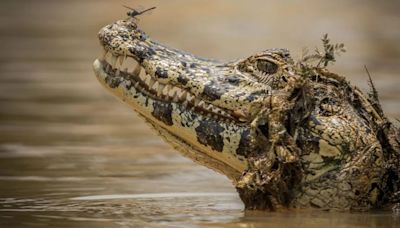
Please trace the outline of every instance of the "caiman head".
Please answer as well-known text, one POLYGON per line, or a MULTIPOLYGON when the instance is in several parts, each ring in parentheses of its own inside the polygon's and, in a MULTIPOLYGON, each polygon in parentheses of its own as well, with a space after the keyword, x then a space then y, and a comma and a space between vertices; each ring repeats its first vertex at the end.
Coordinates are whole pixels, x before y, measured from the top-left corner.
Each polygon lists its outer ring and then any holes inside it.
POLYGON ((398 182, 387 179, 399 176, 385 167, 390 156, 384 153, 393 153, 398 150, 389 142, 391 150, 383 147, 380 141, 392 137, 387 132, 393 132, 388 123, 384 117, 359 90, 351 86, 341 77, 321 69, 314 68, 308 77, 295 65, 286 49, 270 49, 243 59, 226 63, 204 59, 184 52, 166 47, 150 39, 137 26, 131 18, 104 27, 99 33, 99 40, 105 54, 94 62, 94 71, 101 84, 129 105, 169 143, 184 155, 199 163, 225 175, 232 180, 247 208, 312 207, 343 209, 363 208, 380 205, 390 197, 382 196, 390 190, 392 194, 399 189, 398 182), (380 137, 376 132, 377 128, 383 131, 380 137))
POLYGON ((257 154, 264 149, 262 143, 268 140, 266 135, 268 130, 263 126, 253 132, 251 128, 251 124, 260 111, 264 109, 272 91, 270 86, 266 82, 271 79, 271 75, 280 74, 291 74, 290 64, 291 60, 287 51, 279 49, 269 50, 253 56, 247 59, 226 64, 199 58, 181 51, 170 49, 151 40, 133 24, 130 20, 117 22, 102 29, 99 34, 99 39, 105 51, 104 56, 95 61, 94 68, 99 81, 107 88, 123 100, 128 103, 168 141, 187 156, 200 163, 225 174, 235 182, 247 168, 247 158, 249 154, 257 154))

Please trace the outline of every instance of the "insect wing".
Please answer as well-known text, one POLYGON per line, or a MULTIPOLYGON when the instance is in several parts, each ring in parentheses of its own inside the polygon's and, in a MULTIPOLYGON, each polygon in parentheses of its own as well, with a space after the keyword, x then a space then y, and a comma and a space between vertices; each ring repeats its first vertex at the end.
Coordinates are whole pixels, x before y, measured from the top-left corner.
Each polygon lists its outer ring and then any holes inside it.
POLYGON ((121 5, 124 7, 130 10, 134 11, 136 10, 128 6, 124 5, 121 5))
POLYGON ((153 12, 155 8, 156 10, 156 7, 152 7, 144 10, 140 10, 139 12, 144 15, 151 15, 153 12))

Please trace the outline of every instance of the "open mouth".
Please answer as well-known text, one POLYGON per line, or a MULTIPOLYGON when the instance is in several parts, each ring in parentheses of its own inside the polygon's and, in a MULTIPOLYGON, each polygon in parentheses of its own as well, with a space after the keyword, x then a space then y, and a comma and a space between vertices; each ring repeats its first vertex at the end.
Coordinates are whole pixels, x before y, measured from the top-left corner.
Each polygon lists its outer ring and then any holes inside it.
POLYGON ((216 118, 222 120, 231 121, 233 120, 241 122, 247 121, 242 113, 218 107, 215 105, 200 99, 186 89, 170 84, 166 84, 159 81, 154 75, 154 73, 148 73, 142 65, 135 59, 129 56, 122 56, 114 55, 112 52, 104 50, 103 55, 96 61, 99 61, 102 69, 107 75, 105 79, 107 84, 112 88, 117 87, 120 83, 124 82, 129 88, 133 87, 145 96, 158 101, 167 102, 173 102, 182 105, 185 109, 194 111, 210 118, 216 118))

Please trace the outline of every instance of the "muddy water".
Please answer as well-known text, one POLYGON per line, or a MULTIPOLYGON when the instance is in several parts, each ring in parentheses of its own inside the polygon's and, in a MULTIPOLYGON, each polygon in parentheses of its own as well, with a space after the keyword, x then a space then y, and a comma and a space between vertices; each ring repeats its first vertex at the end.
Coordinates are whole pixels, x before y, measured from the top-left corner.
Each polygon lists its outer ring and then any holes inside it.
POLYGON ((400 117, 399 73, 400 69, 400 18, 398 1, 386 1, 380 4, 373 1, 284 1, 207 1, 201 0, 142 1, 72 0, 64 1, 34 0, 27 1, 1 0, 0 6, 0 227, 203 227, 400 227, 400 217, 387 210, 368 213, 334 213, 295 211, 274 213, 246 212, 230 183, 227 179, 182 157, 159 139, 130 109, 105 92, 96 81, 91 69, 92 62, 99 52, 96 33, 101 26, 124 17, 125 11, 120 4, 151 6, 155 5, 159 7, 153 14, 142 18, 140 23, 143 29, 156 39, 171 46, 189 51, 199 55, 226 60, 245 56, 270 47, 288 47, 296 58, 304 46, 314 47, 323 33, 330 32, 332 39, 346 43, 349 51, 334 66, 335 71, 347 75, 352 82, 365 89, 367 85, 363 65, 367 64, 375 79, 385 110, 390 117, 400 117))

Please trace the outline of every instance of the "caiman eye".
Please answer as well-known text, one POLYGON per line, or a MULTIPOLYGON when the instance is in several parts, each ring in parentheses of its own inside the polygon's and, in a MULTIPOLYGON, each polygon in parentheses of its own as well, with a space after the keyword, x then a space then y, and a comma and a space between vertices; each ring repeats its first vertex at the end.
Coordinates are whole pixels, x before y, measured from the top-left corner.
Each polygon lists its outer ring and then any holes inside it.
POLYGON ((258 60, 257 62, 257 66, 258 70, 264 72, 262 73, 271 74, 275 74, 278 70, 278 66, 274 63, 264 60, 258 60))

